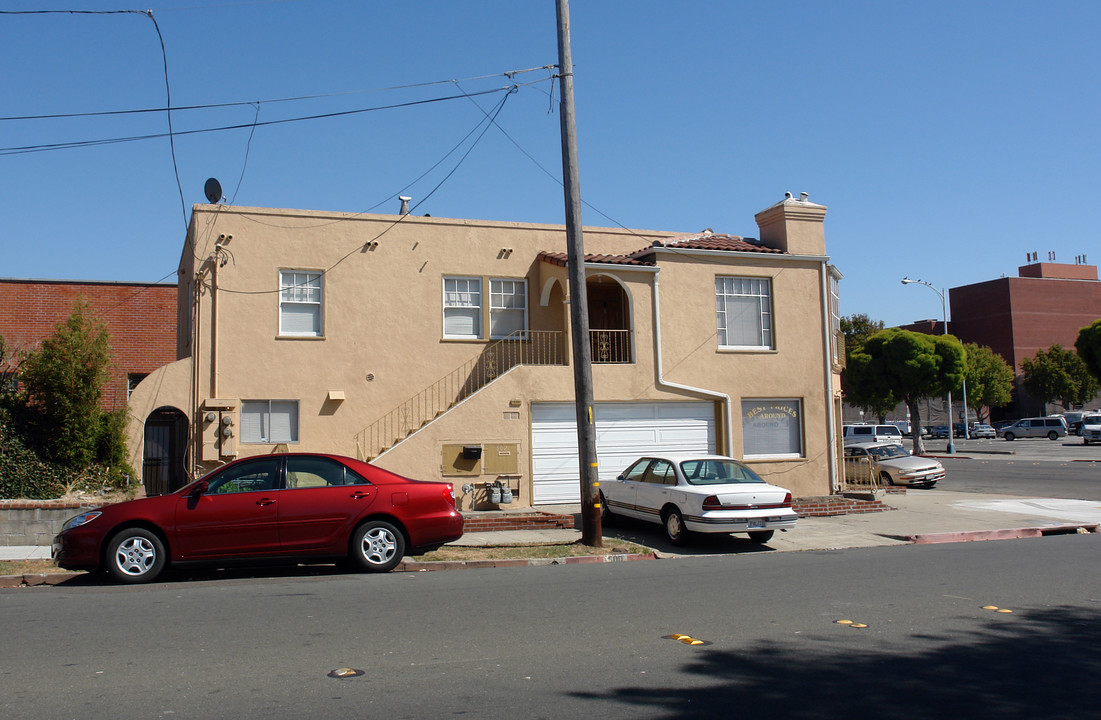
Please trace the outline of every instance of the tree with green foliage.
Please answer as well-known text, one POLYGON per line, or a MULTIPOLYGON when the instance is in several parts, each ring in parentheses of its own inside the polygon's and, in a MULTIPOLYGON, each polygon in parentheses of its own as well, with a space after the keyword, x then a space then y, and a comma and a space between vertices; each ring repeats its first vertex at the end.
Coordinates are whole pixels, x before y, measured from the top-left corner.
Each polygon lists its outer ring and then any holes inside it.
POLYGON ((877 417, 879 423, 883 423, 888 415, 898 405, 899 399, 892 393, 883 394, 881 389, 872 388, 860 382, 853 382, 848 370, 853 353, 861 350, 867 338, 884 329, 884 321, 872 321, 867 314, 862 313, 841 317, 840 328, 845 337, 846 369, 842 371, 841 380, 845 402, 877 417))
POLYGON ((20 374, 22 386, 22 416, 29 436, 47 458, 78 470, 106 457, 116 460, 125 456, 123 439, 118 420, 111 420, 101 406, 103 388, 107 380, 110 360, 109 339, 105 324, 94 317, 84 299, 79 299, 68 319, 56 327, 52 335, 43 340, 39 348, 27 354, 22 363, 20 374))
POLYGON ((1080 329, 1078 337, 1075 343, 1075 347, 1078 355, 1094 378, 1101 381, 1101 319, 1097 319, 1089 326, 1080 329))
POLYGON ((1026 391, 1045 405, 1054 400, 1059 400, 1065 409, 1076 403, 1083 403, 1093 398, 1098 393, 1098 380, 1090 373, 1085 362, 1077 355, 1055 343, 1047 351, 1040 349, 1032 359, 1025 358, 1021 363, 1023 384, 1026 391))
POLYGON ((944 395, 959 388, 963 382, 966 363, 964 349, 959 340, 951 335, 929 335, 889 327, 867 338, 862 348, 851 355, 846 372, 850 373, 850 382, 882 396, 893 395, 905 402, 910 412, 914 453, 919 454, 924 452, 919 400, 944 395))
POLYGON ((1003 407, 1011 402, 1014 377, 1014 370, 1002 357, 986 346, 980 346, 974 343, 966 343, 965 347, 967 368, 966 373, 967 399, 968 406, 975 411, 980 422, 987 422, 989 418, 983 411, 988 408, 1003 407))

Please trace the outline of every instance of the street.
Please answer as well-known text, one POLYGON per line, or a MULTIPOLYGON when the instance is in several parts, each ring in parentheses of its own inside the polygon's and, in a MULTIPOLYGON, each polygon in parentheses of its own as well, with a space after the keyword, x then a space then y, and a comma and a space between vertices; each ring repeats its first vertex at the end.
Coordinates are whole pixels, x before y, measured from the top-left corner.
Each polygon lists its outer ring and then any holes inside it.
POLYGON ((613 564, 377 575, 271 573, 265 577, 124 587, 92 584, 0 591, 2 715, 15 718, 246 718, 355 717, 696 718, 758 714, 819 718, 1024 717, 1091 717, 1101 701, 1097 675, 1101 665, 1101 539, 1096 534, 995 542, 788 553, 757 553, 613 564), (328 676, 342 667, 365 674, 341 679, 328 676), (667 637, 676 633, 703 641, 696 646, 667 637))

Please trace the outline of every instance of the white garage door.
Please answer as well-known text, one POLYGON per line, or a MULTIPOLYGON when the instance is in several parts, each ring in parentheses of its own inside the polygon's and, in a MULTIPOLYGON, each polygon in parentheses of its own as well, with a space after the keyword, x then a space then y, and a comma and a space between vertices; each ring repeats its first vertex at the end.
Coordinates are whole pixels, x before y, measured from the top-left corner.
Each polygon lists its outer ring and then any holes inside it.
MULTIPOLYGON (((713 453, 715 449, 715 404, 708 402, 672 402, 668 403, 598 403, 595 407, 599 480, 613 479, 637 458, 648 453, 671 452, 713 453)), ((532 403, 533 504, 576 503, 580 501, 578 448, 574 403, 532 403)))

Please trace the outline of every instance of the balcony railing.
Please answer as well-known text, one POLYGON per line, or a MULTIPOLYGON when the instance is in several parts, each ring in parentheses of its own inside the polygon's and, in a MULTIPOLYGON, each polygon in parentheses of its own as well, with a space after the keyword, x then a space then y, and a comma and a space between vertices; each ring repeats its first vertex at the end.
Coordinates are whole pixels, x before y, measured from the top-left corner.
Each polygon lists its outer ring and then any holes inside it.
POLYGON ((515 367, 522 365, 566 365, 566 345, 564 333, 555 331, 528 331, 514 333, 508 337, 490 345, 478 356, 435 382, 388 413, 356 435, 357 453, 360 459, 369 461, 429 423, 515 367))
POLYGON ((630 330, 590 329, 591 353, 591 359, 594 364, 601 364, 632 363, 632 335, 630 330))

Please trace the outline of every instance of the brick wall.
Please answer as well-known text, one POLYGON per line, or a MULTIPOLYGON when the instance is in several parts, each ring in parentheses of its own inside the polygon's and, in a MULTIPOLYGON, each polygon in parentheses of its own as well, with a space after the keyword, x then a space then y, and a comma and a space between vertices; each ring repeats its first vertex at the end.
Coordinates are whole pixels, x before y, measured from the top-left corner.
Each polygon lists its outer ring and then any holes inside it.
POLYGON ((42 339, 52 334, 57 326, 68 318, 78 297, 83 297, 97 317, 106 323, 110 339, 112 362, 108 384, 104 390, 104 407, 111 409, 126 407, 128 374, 147 374, 176 359, 176 284, 154 283, 92 282, 0 279, 0 331, 10 351, 30 350, 38 347, 42 339))

